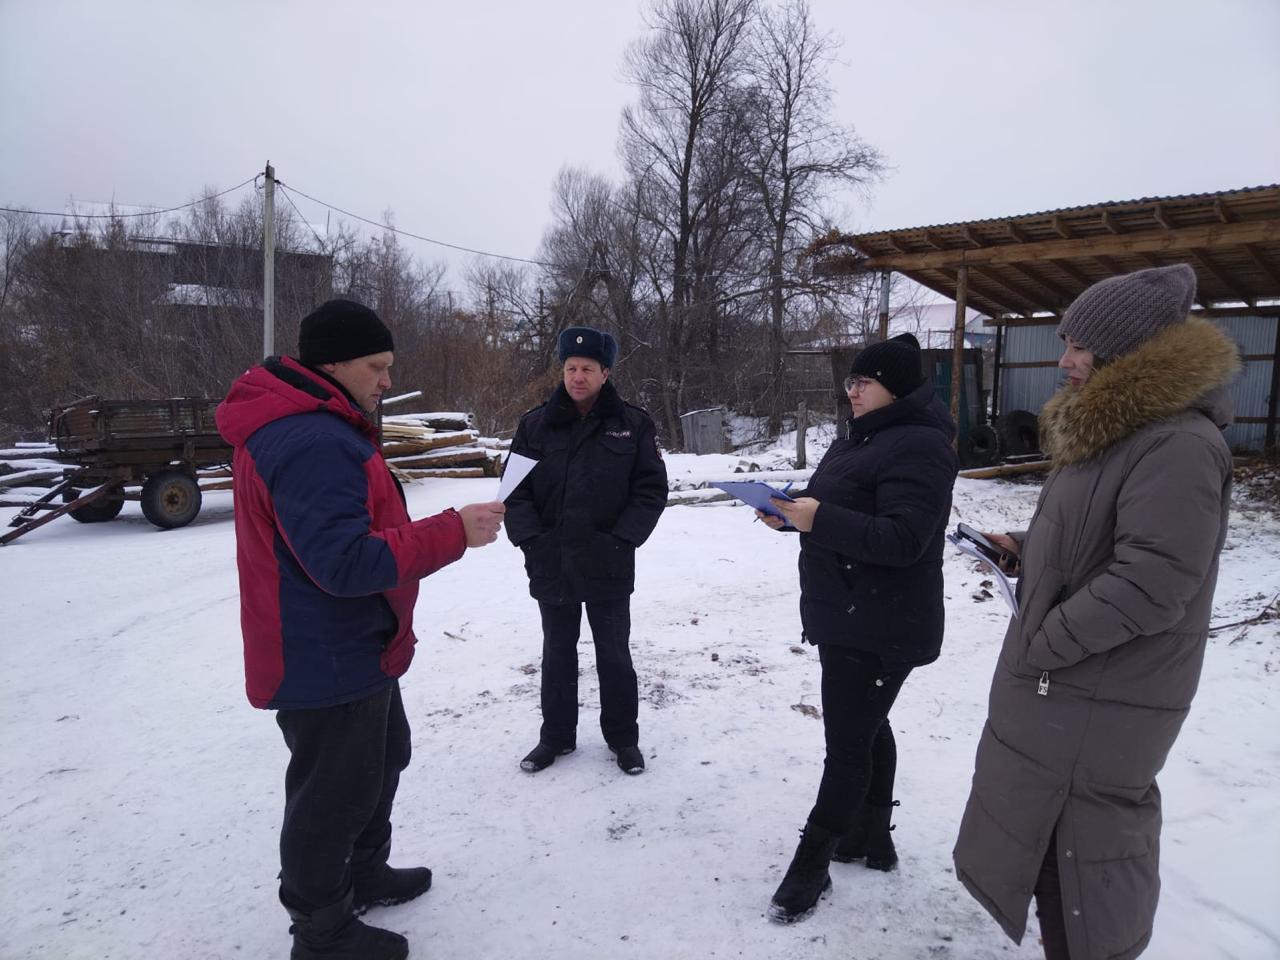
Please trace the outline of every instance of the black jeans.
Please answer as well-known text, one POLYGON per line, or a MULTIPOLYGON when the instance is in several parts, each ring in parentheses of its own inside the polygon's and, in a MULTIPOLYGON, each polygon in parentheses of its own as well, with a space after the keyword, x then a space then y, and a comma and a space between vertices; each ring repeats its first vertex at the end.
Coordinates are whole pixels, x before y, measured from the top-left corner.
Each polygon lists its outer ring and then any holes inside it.
MULTIPOLYGON (((595 649, 601 704, 600 724, 605 741, 615 749, 638 744, 638 698, 637 679, 629 649, 630 616, 629 609, 630 597, 585 603, 595 649)), ((542 721, 540 740, 556 749, 575 745, 578 714, 578 667, 577 644, 580 636, 582 603, 554 604, 540 602, 543 636, 541 695, 542 721)))
POLYGON ((808 818, 822 828, 841 834, 849 832, 864 801, 876 807, 892 804, 896 761, 896 746, 888 714, 911 668, 887 671, 878 656, 843 646, 818 645, 822 669, 821 687, 826 751, 824 770, 816 802, 808 818))
POLYGON ((1036 905, 1036 914, 1040 922, 1042 947, 1047 960, 1069 960, 1069 954, 1061 884, 1058 868, 1055 831, 1050 840, 1034 890, 1036 905))
POLYGON ((401 772, 407 767, 411 755, 410 732, 397 681, 365 699, 328 707, 277 711, 277 721, 291 754, 285 785, 286 802, 280 841, 281 867, 280 896, 285 905, 306 913, 341 901, 351 884, 352 863, 368 865, 373 858, 385 862, 391 835, 390 815, 401 772))

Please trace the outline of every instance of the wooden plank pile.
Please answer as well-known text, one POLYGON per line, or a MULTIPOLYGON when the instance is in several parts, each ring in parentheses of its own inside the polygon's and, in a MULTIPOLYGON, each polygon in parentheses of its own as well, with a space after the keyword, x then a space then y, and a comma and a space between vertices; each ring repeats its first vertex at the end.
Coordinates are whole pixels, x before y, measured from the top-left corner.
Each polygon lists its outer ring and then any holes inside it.
POLYGON ((393 473, 403 480, 411 480, 436 477, 497 477, 501 470, 503 442, 483 437, 474 429, 473 415, 466 413, 423 413, 386 416, 382 420, 383 454, 393 473))
POLYGON ((52 444, 40 443, 18 443, 11 447, 0 450, 0 507, 23 505, 39 496, 37 490, 42 491, 52 486, 61 479, 67 467, 58 460, 58 451, 52 444))
MULTIPOLYGON (((471 413, 436 413, 387 415, 383 419, 383 452, 390 468, 402 481, 447 477, 497 477, 509 442, 480 436, 471 413)), ((20 443, 0 450, 0 509, 26 506, 60 481, 65 471, 74 465, 74 459, 59 452, 52 443, 20 443)), ((228 465, 198 470, 197 478, 201 491, 232 489, 231 472, 228 465)), ((126 485, 125 499, 139 500, 140 483, 126 485)))

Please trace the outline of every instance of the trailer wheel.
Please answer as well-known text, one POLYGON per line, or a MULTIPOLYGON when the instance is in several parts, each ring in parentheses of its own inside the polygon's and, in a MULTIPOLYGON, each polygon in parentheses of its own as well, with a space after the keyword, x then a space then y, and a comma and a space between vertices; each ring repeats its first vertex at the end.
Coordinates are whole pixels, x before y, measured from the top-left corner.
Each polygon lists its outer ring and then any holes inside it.
POLYGON ((179 470, 164 470, 147 478, 141 491, 141 506, 144 516, 154 525, 163 529, 170 529, 185 526, 195 518, 201 508, 202 496, 194 476, 179 470))
MULTIPOLYGON (((71 517, 80 523, 97 523, 109 521, 118 516, 122 509, 124 501, 123 490, 117 490, 94 502, 82 507, 69 511, 71 517)), ((72 489, 66 491, 61 495, 64 503, 73 502, 82 495, 82 491, 72 489)))

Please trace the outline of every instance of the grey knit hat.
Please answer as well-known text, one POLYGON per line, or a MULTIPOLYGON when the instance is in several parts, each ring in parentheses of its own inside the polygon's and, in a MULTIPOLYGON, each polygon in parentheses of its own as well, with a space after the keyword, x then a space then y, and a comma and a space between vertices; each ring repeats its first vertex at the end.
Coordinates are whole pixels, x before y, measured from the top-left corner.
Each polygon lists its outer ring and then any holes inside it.
POLYGON ((1067 309, 1056 331, 1061 338, 1069 337, 1099 358, 1111 359, 1129 352, 1167 327, 1185 321, 1196 293, 1196 273, 1186 263, 1170 266, 1147 269, 1106 279, 1087 288, 1067 309))

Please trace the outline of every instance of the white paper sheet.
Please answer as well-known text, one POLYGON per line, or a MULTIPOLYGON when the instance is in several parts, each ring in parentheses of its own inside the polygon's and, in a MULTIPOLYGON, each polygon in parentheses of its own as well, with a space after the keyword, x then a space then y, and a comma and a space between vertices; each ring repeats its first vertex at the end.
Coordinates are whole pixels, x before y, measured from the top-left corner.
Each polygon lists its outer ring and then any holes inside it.
POLYGON ((508 455, 500 482, 497 500, 504 502, 536 465, 538 461, 519 454, 512 453, 508 455))
POLYGON ((1010 580, 1001 569, 997 566, 969 540, 949 532, 945 538, 962 552, 981 562, 991 573, 998 587, 1000 593, 1012 612, 1013 616, 1018 617, 1018 606, 1014 588, 1010 580))

